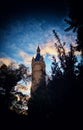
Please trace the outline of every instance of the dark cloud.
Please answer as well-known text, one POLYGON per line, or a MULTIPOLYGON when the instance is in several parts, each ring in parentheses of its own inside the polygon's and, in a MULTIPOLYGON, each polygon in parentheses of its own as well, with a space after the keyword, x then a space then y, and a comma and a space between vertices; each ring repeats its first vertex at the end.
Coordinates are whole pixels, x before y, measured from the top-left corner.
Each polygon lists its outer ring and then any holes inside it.
POLYGON ((3 2, 0 2, 0 20, 2 23, 9 19, 18 17, 22 17, 26 15, 28 16, 30 15, 34 15, 34 13, 38 15, 41 15, 42 12, 42 14, 46 13, 47 14, 48 12, 48 15, 53 14, 57 14, 58 17, 63 16, 65 13, 66 15, 66 5, 64 0, 47 0, 49 1, 41 0, 26 0, 28 1, 22 0, 23 1, 15 0, 10 1, 8 0, 3 0, 3 2))

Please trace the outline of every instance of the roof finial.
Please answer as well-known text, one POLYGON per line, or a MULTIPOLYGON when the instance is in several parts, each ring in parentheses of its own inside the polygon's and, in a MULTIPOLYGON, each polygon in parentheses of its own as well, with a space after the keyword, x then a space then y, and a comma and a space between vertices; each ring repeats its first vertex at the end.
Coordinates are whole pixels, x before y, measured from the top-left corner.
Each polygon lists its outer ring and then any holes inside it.
POLYGON ((37 52, 40 52, 40 49, 38 44, 37 52))

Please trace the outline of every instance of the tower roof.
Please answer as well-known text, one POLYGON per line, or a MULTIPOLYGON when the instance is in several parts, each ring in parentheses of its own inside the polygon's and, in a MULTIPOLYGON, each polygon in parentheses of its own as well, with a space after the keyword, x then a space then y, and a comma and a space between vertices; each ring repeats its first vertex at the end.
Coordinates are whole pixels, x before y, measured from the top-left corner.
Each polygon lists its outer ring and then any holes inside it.
POLYGON ((40 49, 38 45, 37 50, 37 54, 35 60, 35 61, 39 61, 41 57, 40 53, 40 49))
POLYGON ((37 52, 40 52, 40 49, 38 45, 37 52))

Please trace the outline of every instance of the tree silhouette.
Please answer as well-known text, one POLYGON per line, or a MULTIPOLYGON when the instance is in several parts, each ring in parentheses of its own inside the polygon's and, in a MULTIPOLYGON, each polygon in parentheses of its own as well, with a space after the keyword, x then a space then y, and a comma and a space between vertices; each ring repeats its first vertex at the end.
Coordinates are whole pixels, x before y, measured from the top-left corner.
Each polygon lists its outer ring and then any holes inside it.
POLYGON ((8 105, 10 101, 10 92, 13 87, 16 86, 17 82, 21 80, 24 80, 25 82, 29 80, 28 68, 26 67, 22 64, 20 64, 18 68, 14 68, 12 65, 8 66, 7 67, 4 63, 0 68, 0 87, 4 89, 5 89, 5 95, 6 105, 8 105))
POLYGON ((82 83, 79 77, 82 71, 80 73, 79 65, 76 57, 74 53, 75 53, 76 49, 72 46, 74 45, 70 45, 69 51, 67 54, 65 50, 65 44, 67 43, 61 43, 61 41, 57 33, 54 29, 53 31, 54 35, 57 40, 56 44, 55 42, 55 47, 57 50, 58 54, 58 58, 59 62, 57 62, 55 57, 53 57, 52 72, 52 81, 51 79, 47 86, 48 90, 50 106, 50 111, 51 115, 49 114, 51 119, 54 120, 58 120, 62 122, 66 121, 65 119, 67 119, 67 120, 72 117, 71 121, 72 120, 75 112, 74 111, 76 110, 78 115, 78 110, 81 108, 76 107, 77 105, 81 106, 81 104, 80 102, 83 98, 81 97, 83 97, 81 93, 83 92, 82 86, 81 85, 82 83), (63 121, 63 115, 65 118, 63 121))
MULTIPOLYGON (((73 90, 73 94, 76 94, 75 97, 76 98, 78 102, 77 103, 79 107, 79 109, 77 106, 78 110, 78 114, 80 110, 81 115, 82 113, 83 106, 82 108, 81 103, 83 99, 82 92, 83 94, 82 80, 83 82, 83 35, 82 37, 83 31, 83 18, 82 11, 83 9, 82 0, 73 1, 69 0, 68 0, 69 4, 69 14, 67 19, 65 19, 66 23, 69 24, 70 27, 65 30, 65 31, 69 31, 69 30, 73 29, 73 31, 77 33, 77 37, 76 42, 77 44, 76 49, 79 51, 81 51, 81 60, 79 64, 77 66, 78 73, 77 76, 77 81, 76 79, 74 85, 75 89, 73 90)), ((74 101, 75 103, 75 100, 74 101)))
MULTIPOLYGON (((54 29, 53 31, 54 35, 58 42, 56 43, 55 44, 56 50, 57 48, 58 55, 59 61, 60 59, 60 65, 62 66, 59 67, 58 63, 56 63, 56 59, 54 59, 55 62, 53 63, 55 67, 56 68, 58 68, 59 73, 61 76, 59 77, 62 77, 62 75, 66 77, 64 78, 70 78, 68 79, 72 78, 75 78, 75 71, 76 65, 75 65, 77 61, 75 54, 74 56, 75 49, 71 44, 70 46, 70 50, 66 55, 65 48, 64 47, 66 43, 61 43, 59 36, 57 35, 57 31, 56 33, 54 29), (63 75, 61 72, 61 68, 63 71, 63 75), (56 67, 57 65, 58 67, 56 67)), ((54 72, 56 73, 57 71, 57 70, 54 72)))
POLYGON ((83 6, 82 8, 82 1, 80 0, 74 1, 68 0, 69 5, 68 3, 69 9, 69 13, 68 17, 70 18, 65 19, 65 21, 68 25, 69 23, 69 27, 64 30, 67 31, 68 31, 72 29, 74 31, 72 32, 77 32, 77 43, 78 47, 77 45, 77 50, 82 52, 82 60, 83 58, 83 36, 82 38, 83 30, 83 23, 82 10, 83 6))
POLYGON ((62 71, 61 71, 59 66, 57 62, 56 63, 56 59, 57 58, 53 57, 54 62, 53 60, 52 64, 52 68, 51 66, 52 72, 52 79, 56 79, 54 78, 59 79, 62 77, 62 71))

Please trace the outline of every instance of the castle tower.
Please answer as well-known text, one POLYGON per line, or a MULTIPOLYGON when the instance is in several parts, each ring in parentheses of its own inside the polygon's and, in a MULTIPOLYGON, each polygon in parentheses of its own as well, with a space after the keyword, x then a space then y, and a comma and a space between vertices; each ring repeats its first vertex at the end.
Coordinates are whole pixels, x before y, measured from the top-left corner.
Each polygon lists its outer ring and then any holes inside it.
POLYGON ((35 59, 33 56, 32 61, 32 82, 31 91, 32 93, 36 91, 38 87, 40 82, 43 82, 41 83, 45 82, 45 63, 43 59, 43 56, 40 55, 40 49, 38 45, 37 52, 35 59))

